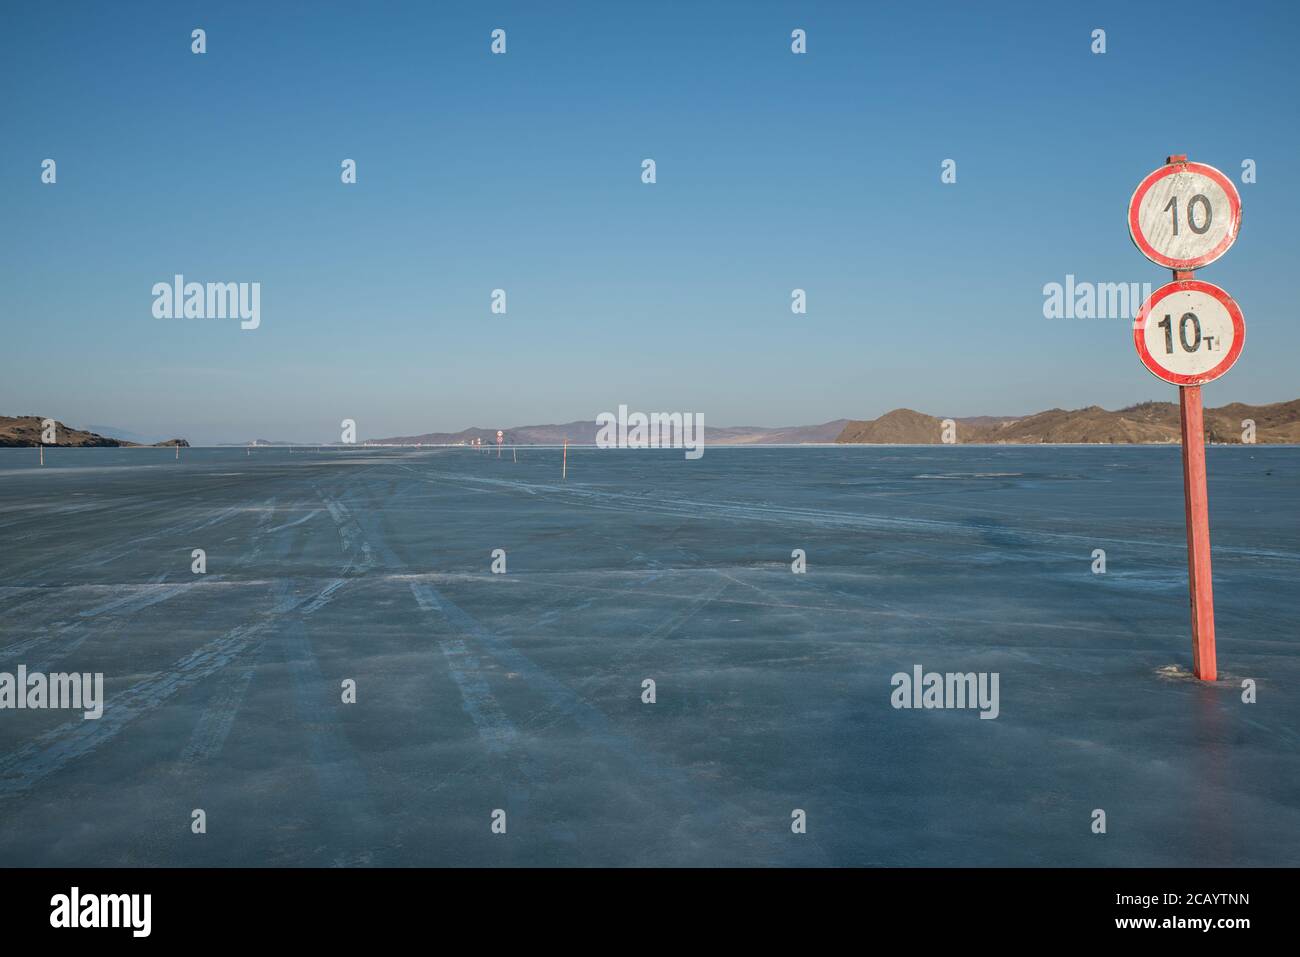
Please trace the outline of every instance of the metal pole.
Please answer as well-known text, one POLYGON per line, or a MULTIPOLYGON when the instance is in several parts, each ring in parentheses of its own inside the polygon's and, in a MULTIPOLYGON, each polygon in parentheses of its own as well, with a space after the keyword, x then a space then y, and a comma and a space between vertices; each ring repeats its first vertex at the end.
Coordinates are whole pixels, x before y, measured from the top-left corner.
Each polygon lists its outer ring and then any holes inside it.
POLYGON ((1216 680, 1217 672, 1207 488, 1202 397, 1200 386, 1180 386, 1180 409, 1189 581, 1189 592, 1193 645, 1193 664, 1196 677, 1208 681, 1216 680))
MULTIPOLYGON (((1201 385, 1179 386, 1179 396, 1189 584, 1189 601, 1193 646, 1193 671, 1198 680, 1217 681, 1217 662, 1214 617, 1203 406, 1201 385)), ((1194 279, 1194 270, 1173 270, 1174 281, 1194 279)), ((1168 156, 1166 163, 1186 162, 1185 153, 1168 156)))

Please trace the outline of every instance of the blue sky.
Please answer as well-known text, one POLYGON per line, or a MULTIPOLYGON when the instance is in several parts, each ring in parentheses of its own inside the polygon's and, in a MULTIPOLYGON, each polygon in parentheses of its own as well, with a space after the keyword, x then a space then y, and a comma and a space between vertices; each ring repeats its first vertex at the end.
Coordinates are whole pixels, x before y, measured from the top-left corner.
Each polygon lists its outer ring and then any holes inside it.
POLYGON ((1249 332, 1242 360, 1206 392, 1206 403, 1283 401, 1300 395, 1294 364, 1300 337, 1292 293, 1300 199, 1290 167, 1300 156, 1295 110, 1300 17, 1295 4, 795 3, 517 4, 55 3, 9 7, 0 34, 1 414, 36 413, 205 443, 255 438, 337 441, 341 418, 355 418, 361 437, 586 419, 615 408, 704 412, 706 424, 793 424, 876 415, 901 405, 940 415, 1006 414, 1177 397, 1139 365, 1125 320, 1045 320, 1042 287, 1051 281, 1164 282, 1170 277, 1131 246, 1123 213, 1134 186, 1173 151, 1239 176, 1242 159, 1256 160, 1259 182, 1241 186, 1245 219, 1237 245, 1197 276, 1225 287, 1243 307, 1249 332), (235 322, 154 319, 150 287, 181 272, 190 280, 261 282, 261 328, 243 332, 235 322), (491 289, 507 290, 508 315, 489 313, 491 289), (809 53, 793 56, 788 35, 807 29, 809 53), (793 288, 807 289, 808 315, 790 313, 793 288), (507 30, 508 54, 489 53, 489 33, 507 30), (357 160, 358 184, 340 184, 342 159, 357 160), (58 184, 39 182, 44 158, 58 161, 58 184), (193 28, 207 30, 208 53, 189 52, 193 28), (641 184, 641 160, 656 159, 658 183, 641 184), (1090 53, 1090 32, 1107 30, 1107 53, 1090 53), (941 162, 956 159, 957 183, 940 183, 941 162))

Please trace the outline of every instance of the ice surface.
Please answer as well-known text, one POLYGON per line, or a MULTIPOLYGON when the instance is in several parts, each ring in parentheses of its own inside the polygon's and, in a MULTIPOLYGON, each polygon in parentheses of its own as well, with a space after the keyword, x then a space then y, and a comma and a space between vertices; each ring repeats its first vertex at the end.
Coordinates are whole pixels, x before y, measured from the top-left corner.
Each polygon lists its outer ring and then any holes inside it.
POLYGON ((696 462, 676 451, 569 449, 569 481, 560 483, 560 450, 418 450, 182 449, 80 450, 0 450, 0 670, 104 672, 107 702, 98 722, 67 711, 0 710, 0 865, 1293 865, 1300 862, 1300 647, 1298 639, 1300 448, 1211 447, 1208 460, 1221 681, 1210 686, 1178 676, 1191 666, 1179 450, 1167 447, 856 447, 850 448, 711 448, 696 462), (924 669, 1000 674, 1000 717, 981 721, 974 710, 894 710, 890 675, 924 669), (207 550, 208 575, 191 574, 191 549, 207 550), (1241 703, 1242 678, 1258 681, 1258 704, 1241 703), (191 809, 206 810, 208 834, 190 833, 191 809), (507 574, 490 573, 492 549, 507 550, 507 574), (807 811, 808 834, 791 834, 792 809, 807 811), (490 833, 493 809, 507 810, 507 835, 490 833), (791 574, 791 550, 807 551, 807 574, 791 574), (1092 809, 1107 811, 1107 834, 1091 834, 1092 809), (359 702, 342 704, 340 683, 355 678, 359 702), (657 704, 641 703, 642 679, 657 681, 657 704), (1091 573, 1093 548, 1106 549, 1107 573, 1091 573))

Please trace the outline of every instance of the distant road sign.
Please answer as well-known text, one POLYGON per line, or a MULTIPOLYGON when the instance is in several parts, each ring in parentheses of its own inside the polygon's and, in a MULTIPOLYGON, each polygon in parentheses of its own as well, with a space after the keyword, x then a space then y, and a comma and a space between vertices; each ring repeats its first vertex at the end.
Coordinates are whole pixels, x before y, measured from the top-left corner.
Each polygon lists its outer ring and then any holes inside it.
POLYGON ((499 443, 503 438, 503 434, 504 434, 502 430, 497 430, 496 436, 499 443))
POLYGON ((1134 342, 1141 361, 1158 378, 1182 386, 1200 385, 1221 377, 1234 363, 1242 351, 1245 337, 1244 316, 1235 301, 1221 288, 1200 280, 1181 280, 1166 284, 1155 291, 1142 306, 1134 323, 1134 342))
POLYGON ((1147 258, 1159 265, 1176 270, 1193 270, 1216 260, 1235 242, 1241 223, 1241 204, 1239 195, 1231 180, 1220 171, 1207 165, 1183 160, 1168 164, 1152 172, 1139 184, 1130 201, 1128 214, 1129 230, 1134 243, 1147 258))

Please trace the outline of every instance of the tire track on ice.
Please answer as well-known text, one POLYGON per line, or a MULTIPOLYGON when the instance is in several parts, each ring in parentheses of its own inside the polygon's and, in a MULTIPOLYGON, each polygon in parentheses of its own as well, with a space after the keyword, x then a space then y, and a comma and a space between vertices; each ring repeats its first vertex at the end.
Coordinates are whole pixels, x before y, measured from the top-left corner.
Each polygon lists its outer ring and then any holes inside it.
MULTIPOLYGON (((228 676, 214 694, 201 716, 178 763, 178 770, 208 761, 222 750, 236 719, 255 672, 263 657, 263 650, 260 644, 250 655, 250 660, 238 671, 228 676)), ((274 584, 275 607, 286 609, 286 615, 294 613, 306 617, 328 604, 340 588, 351 580, 333 579, 300 602, 294 598, 290 582, 282 579, 274 584)), ((306 532, 304 519, 266 529, 265 534, 269 536, 284 530, 295 529, 293 534, 280 540, 275 559, 277 566, 301 549, 302 537, 306 532)), ((356 555, 348 553, 347 568, 354 566, 356 555)), ((307 518, 320 514, 321 509, 314 509, 307 518)))
MULTIPOLYGON (((545 699, 548 711, 570 719, 590 741, 621 762, 625 770, 623 780, 639 780, 647 790, 661 794, 665 788, 680 814, 676 820, 686 823, 680 846, 694 846, 690 828, 715 833, 729 829, 741 830, 750 839, 737 853, 756 855, 756 861, 786 860, 791 846, 778 842, 779 818, 770 821, 758 818, 740 805, 707 792, 707 785, 694 781, 687 772, 659 760, 657 756, 614 727, 606 715, 505 640, 497 636, 427 582, 411 582, 419 604, 434 611, 468 649, 463 664, 482 657, 471 649, 480 648, 504 667, 523 677, 528 687, 545 699)), ((389 571, 406 567, 386 542, 372 517, 373 510, 356 511, 371 544, 389 571)), ((708 597, 676 618, 650 632, 667 634, 713 598, 708 597)), ((504 739, 515 744, 521 766, 531 765, 532 760, 525 755, 514 725, 504 739)), ((811 854, 821 858, 820 849, 804 844, 796 856, 811 854)), ((451 776, 458 776, 479 762, 472 762, 451 776)), ((731 584, 724 580, 719 584, 715 595, 731 584)), ((501 720, 509 722, 502 709, 501 720)))
MULTIPOLYGON (((223 575, 204 575, 187 581, 170 583, 164 582, 168 572, 164 570, 157 575, 152 582, 142 585, 102 587, 119 591, 125 589, 130 592, 79 613, 72 621, 60 620, 42 627, 45 632, 0 648, 0 656, 11 658, 35 652, 46 656, 43 661, 28 666, 32 671, 47 671, 73 653, 90 637, 111 637, 117 635, 124 625, 122 617, 184 595, 197 588, 210 587, 220 584, 224 587, 242 585, 223 575), (56 649, 47 647, 57 643, 56 649)), ((234 561, 233 567, 237 569, 246 566, 260 554, 266 521, 275 508, 275 498, 270 498, 260 508, 263 514, 253 532, 254 549, 234 561)))
MULTIPOLYGON (((464 473, 449 473, 401 466, 430 484, 444 483, 472 490, 479 486, 534 495, 545 492, 559 499, 608 511, 658 514, 697 519, 742 520, 814 529, 892 531, 933 534, 945 538, 964 535, 975 546, 997 551, 1002 547, 981 541, 979 537, 993 532, 1017 536, 1028 545, 1056 544, 1069 547, 1071 555, 1084 546, 1091 548, 1095 536, 1030 528, 1016 528, 958 521, 877 515, 812 508, 744 502, 661 498, 606 490, 574 483, 564 485, 492 478, 464 473)), ((1216 547, 1216 552, 1300 562, 1300 553, 1226 545, 1216 547)), ((1109 538, 1112 543, 1148 548, 1164 553, 1181 549, 1184 543, 1179 536, 1162 541, 1109 538)))
MULTIPOLYGON (((277 590, 277 602, 257 621, 236 626, 219 637, 185 654, 166 670, 152 674, 121 691, 106 692, 103 716, 96 720, 74 719, 43 733, 25 745, 0 757, 0 799, 23 793, 47 777, 79 759, 89 756, 140 718, 151 714, 176 694, 248 657, 285 618, 306 605, 321 606, 317 602, 325 588, 301 600, 290 592, 286 584, 277 590)), ((224 741, 230 727, 212 718, 204 735, 212 743, 185 749, 198 759, 215 752, 210 749, 224 741)), ((220 699, 236 711, 243 695, 228 693, 220 699)))
MULTIPOLYGON (((446 664, 449 675, 460 695, 462 708, 474 726, 479 739, 492 757, 505 762, 512 769, 506 784, 508 818, 525 819, 530 792, 529 785, 537 779, 537 770, 530 756, 519 746, 518 733, 484 679, 478 656, 459 637, 434 634, 434 640, 446 664)), ((352 505, 334 501, 331 511, 342 528, 355 526, 357 543, 363 546, 367 560, 373 562, 375 554, 388 571, 404 570, 405 564, 388 545, 367 508, 354 509, 355 501, 350 494, 352 505)), ((437 594, 430 586, 418 581, 411 581, 408 586, 420 611, 437 613, 442 609, 437 594)))
POLYGON ((42 734, 29 744, 0 757, 0 798, 22 793, 70 763, 87 756, 114 738, 136 719, 152 712, 181 690, 224 668, 234 661, 273 624, 274 618, 269 617, 263 621, 237 627, 179 659, 168 671, 156 673, 124 690, 106 696, 103 716, 97 720, 75 719, 42 734))

